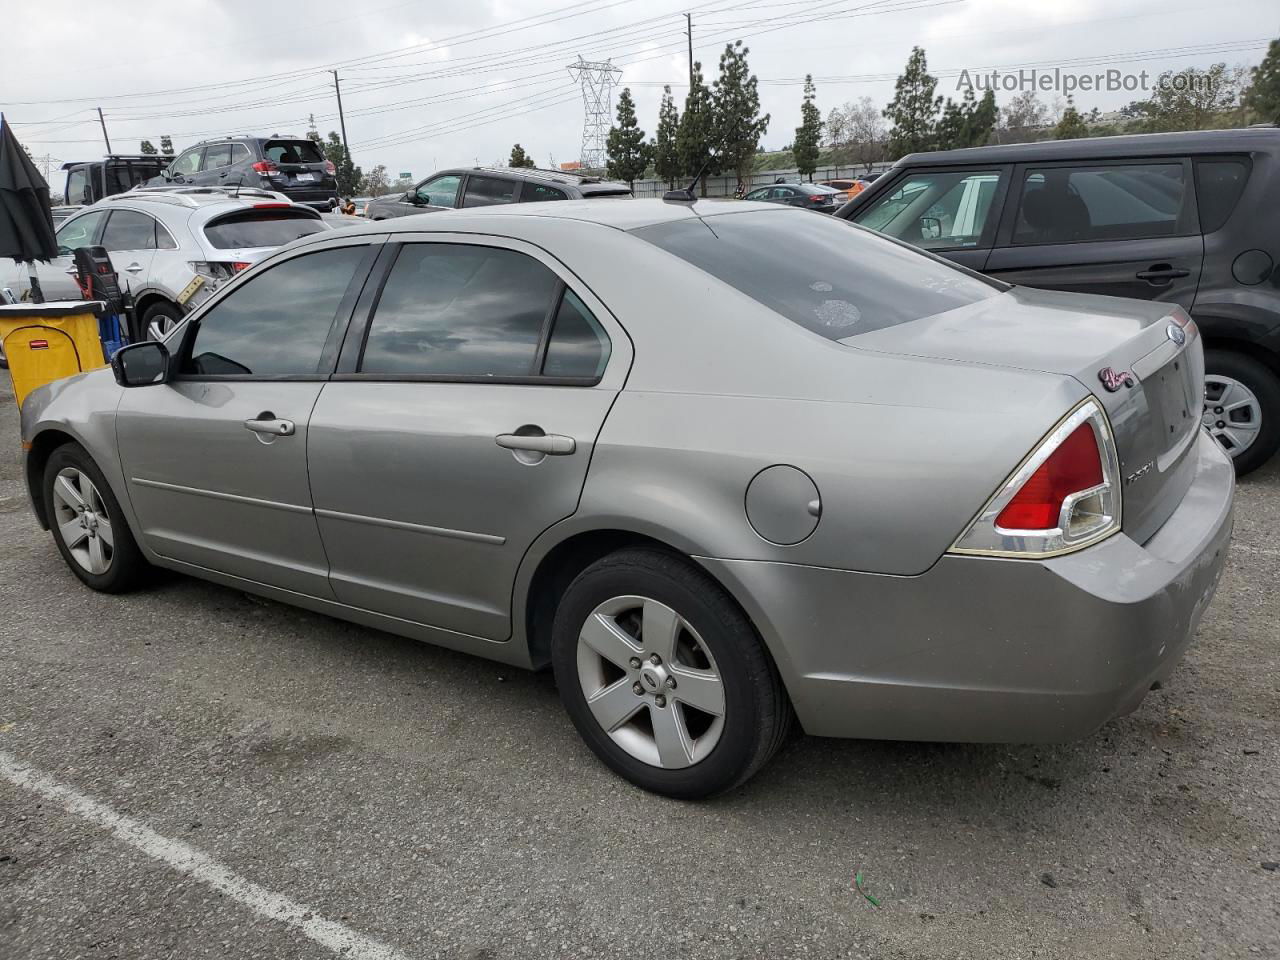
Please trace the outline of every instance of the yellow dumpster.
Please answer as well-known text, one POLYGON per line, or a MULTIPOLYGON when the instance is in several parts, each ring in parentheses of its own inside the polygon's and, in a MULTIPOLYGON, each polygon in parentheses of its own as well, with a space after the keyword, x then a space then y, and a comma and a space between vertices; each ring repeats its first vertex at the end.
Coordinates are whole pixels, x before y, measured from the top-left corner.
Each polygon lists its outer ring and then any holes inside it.
POLYGON ((43 303, 0 304, 0 341, 7 361, 15 395, 20 409, 26 395, 39 386, 81 372, 106 366, 97 319, 106 305, 97 301, 55 301, 43 303))

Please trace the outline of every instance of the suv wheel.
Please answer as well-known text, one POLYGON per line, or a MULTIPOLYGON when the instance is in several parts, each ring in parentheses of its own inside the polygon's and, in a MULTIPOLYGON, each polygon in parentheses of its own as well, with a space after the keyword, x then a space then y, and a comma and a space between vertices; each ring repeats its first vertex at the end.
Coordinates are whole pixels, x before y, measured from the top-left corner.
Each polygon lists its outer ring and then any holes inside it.
POLYGON ((149 340, 161 340, 181 321, 183 314, 180 308, 166 301, 161 301, 149 307, 143 314, 143 323, 144 339, 149 340))
POLYGON ((1202 424, 1232 458, 1238 476, 1243 476, 1265 463, 1280 446, 1280 377, 1265 364, 1247 355, 1227 350, 1212 349, 1205 352, 1206 378, 1202 424))
POLYGON ((48 521, 58 549, 72 572, 85 584, 96 590, 113 593, 127 591, 136 585, 148 566, 131 533, 117 501, 97 466, 87 452, 77 444, 69 443, 53 451, 45 468, 43 489, 48 521))
POLYGON ((617 773, 644 789, 683 799, 698 799, 728 790, 746 780, 776 752, 790 729, 791 709, 776 670, 750 622, 711 577, 691 563, 654 549, 627 549, 601 559, 582 572, 567 588, 555 616, 552 643, 553 667, 561 698, 579 733, 599 758, 617 773))

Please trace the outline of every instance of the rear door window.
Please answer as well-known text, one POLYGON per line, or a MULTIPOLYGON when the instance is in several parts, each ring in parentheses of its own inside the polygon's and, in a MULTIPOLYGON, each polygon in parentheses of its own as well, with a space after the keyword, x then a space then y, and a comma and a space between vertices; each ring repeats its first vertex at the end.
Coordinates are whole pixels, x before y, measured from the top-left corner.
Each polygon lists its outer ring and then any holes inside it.
POLYGON ((1177 161, 1136 164, 1096 165, 1077 167, 1030 168, 1025 172, 1020 203, 1013 236, 1014 244, 1032 244, 1139 239, 1181 235, 1186 186, 1184 165, 1177 161))
POLYGON ((542 369, 544 376, 570 378, 600 378, 607 363, 610 352, 610 342, 606 333, 590 311, 576 294, 566 289, 557 310, 542 369))
POLYGON ((1197 161, 1195 165, 1197 197, 1202 233, 1212 233, 1223 226, 1233 211, 1243 191, 1249 176, 1249 163, 1243 159, 1197 161))
POLYGON ((102 246, 110 252, 155 249, 155 221, 150 216, 130 210, 113 210, 109 218, 102 239, 102 246))
POLYGON ((314 141, 307 139, 300 140, 272 140, 265 143, 263 148, 266 158, 278 164, 302 164, 323 163, 325 158, 320 148, 314 141))
POLYGON ((463 207, 470 207, 505 204, 513 202, 517 185, 516 182, 498 178, 474 176, 468 176, 464 198, 463 207))
POLYGON ((858 212, 855 222, 925 249, 962 249, 980 246, 989 225, 994 226, 992 215, 993 202, 1000 184, 1001 171, 993 170, 940 171, 911 174, 858 212))
POLYGON ((211 170, 228 166, 231 164, 232 146, 228 143, 222 143, 208 146, 205 151, 202 170, 211 170))
POLYGON ((281 210, 251 210, 243 213, 232 214, 210 222, 204 229, 205 236, 214 247, 221 249, 259 248, 280 246, 301 237, 324 231, 327 227, 324 221, 301 211, 281 210))
POLYGON ((537 260, 516 251, 487 246, 439 243, 417 243, 404 246, 387 278, 370 324, 360 369, 362 373, 392 376, 499 377, 528 377, 534 375, 542 331, 559 285, 558 278, 537 260))
POLYGON ((520 198, 520 202, 536 202, 562 200, 566 200, 567 196, 564 192, 556 188, 541 184, 525 182, 522 187, 520 198))
POLYGON ((834 341, 927 317, 998 295, 1006 286, 973 275, 942 260, 925 255, 837 218, 798 216, 782 211, 761 210, 703 219, 680 220, 637 229, 633 233, 702 270, 808 330, 834 341))

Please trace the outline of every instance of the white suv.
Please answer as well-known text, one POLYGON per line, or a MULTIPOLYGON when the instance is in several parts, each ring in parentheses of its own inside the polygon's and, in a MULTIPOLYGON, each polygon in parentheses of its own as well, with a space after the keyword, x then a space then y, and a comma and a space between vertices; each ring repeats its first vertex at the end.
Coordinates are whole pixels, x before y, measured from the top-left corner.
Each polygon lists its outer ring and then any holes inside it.
MULTIPOLYGON (((120 286, 134 294, 141 330, 154 336, 171 328, 186 312, 208 297, 221 283, 295 238, 331 228, 314 208, 291 202, 281 195, 260 190, 216 188, 150 189, 142 188, 105 198, 62 222, 57 228, 58 256, 49 263, 38 264, 37 273, 46 300, 79 299, 72 254, 77 247, 100 245, 105 247, 118 274, 120 286)), ((17 297, 25 297, 28 285, 27 266, 0 260, 0 289, 10 288, 17 297)))

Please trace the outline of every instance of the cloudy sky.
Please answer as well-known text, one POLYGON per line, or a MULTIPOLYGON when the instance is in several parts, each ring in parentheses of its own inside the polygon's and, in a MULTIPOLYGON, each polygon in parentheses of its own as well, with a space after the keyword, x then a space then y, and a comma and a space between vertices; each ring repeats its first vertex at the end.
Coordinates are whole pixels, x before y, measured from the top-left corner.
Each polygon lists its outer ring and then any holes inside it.
MULTIPOLYGON (((744 39, 771 124, 764 143, 774 149, 790 142, 798 122, 803 76, 813 73, 822 110, 865 95, 884 105, 913 45, 923 45, 942 94, 955 95, 957 71, 1059 66, 1074 73, 1158 71, 1220 61, 1255 65, 1280 29, 1275 0, 1217 0, 1210 9, 1196 0, 592 0, 365 0, 189 0, 163 9, 153 1, 112 0, 109 13, 88 14, 85 4, 56 0, 7 0, 4 56, 0 60, 0 108, 33 153, 60 161, 91 158, 104 152, 95 108, 101 106, 115 151, 137 151, 140 139, 170 134, 177 148, 226 133, 303 134, 311 114, 322 133, 338 127, 331 69, 339 70, 351 148, 357 164, 424 176, 439 166, 503 161, 517 141, 542 165, 578 158, 582 138, 583 99, 566 66, 578 58, 613 61, 636 98, 641 125, 652 135, 663 84, 670 83, 680 103, 688 87, 684 13, 692 13, 694 51, 710 81, 726 41, 744 39), (111 22, 106 37, 91 26, 111 22)), ((1077 106, 1115 109, 1135 96, 1120 92, 1076 94, 1077 106)))

